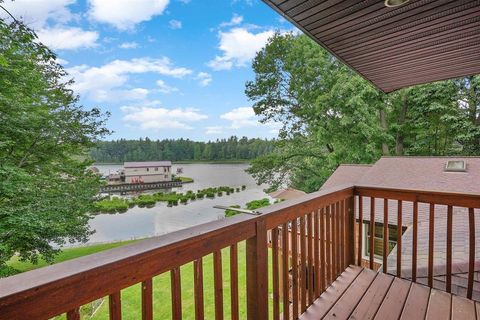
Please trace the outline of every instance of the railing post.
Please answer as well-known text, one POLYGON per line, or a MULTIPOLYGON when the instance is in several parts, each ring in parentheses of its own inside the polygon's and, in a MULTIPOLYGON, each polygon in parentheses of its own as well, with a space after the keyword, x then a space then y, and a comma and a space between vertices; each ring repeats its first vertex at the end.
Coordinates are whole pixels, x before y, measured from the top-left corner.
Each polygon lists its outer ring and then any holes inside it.
POLYGON ((247 319, 252 320, 260 320, 268 318, 268 263, 267 240, 267 231, 265 221, 261 219, 256 222, 256 236, 251 238, 247 239, 246 244, 247 280, 247 319))
MULTIPOLYGON (((355 225, 356 221, 355 216, 355 196, 354 194, 347 200, 348 206, 347 216, 348 224, 348 233, 347 237, 348 245, 348 261, 347 265, 354 264, 355 264, 355 225)), ((357 250, 361 250, 360 248, 357 250)))

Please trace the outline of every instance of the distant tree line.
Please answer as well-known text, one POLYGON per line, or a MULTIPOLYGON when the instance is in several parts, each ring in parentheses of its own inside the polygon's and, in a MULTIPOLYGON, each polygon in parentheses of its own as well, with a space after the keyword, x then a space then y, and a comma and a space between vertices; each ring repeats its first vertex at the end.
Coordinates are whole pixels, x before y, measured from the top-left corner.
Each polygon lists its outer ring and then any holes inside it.
POLYGON ((239 138, 233 136, 227 139, 217 139, 216 141, 202 142, 193 141, 188 139, 176 139, 152 140, 148 138, 136 140, 129 140, 123 139, 112 141, 101 141, 97 143, 96 147, 91 150, 91 155, 94 160, 101 163, 110 162, 138 161, 161 160, 181 161, 198 160, 237 160, 252 159, 272 152, 274 141, 270 140, 256 138, 252 139, 245 137, 239 138))

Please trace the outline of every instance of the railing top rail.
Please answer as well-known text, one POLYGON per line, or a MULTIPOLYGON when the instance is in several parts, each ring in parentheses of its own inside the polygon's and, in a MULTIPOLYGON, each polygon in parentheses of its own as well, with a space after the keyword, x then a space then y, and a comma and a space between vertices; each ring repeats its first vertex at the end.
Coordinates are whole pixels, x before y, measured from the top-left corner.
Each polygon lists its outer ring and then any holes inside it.
POLYGON ((431 191, 419 189, 405 189, 387 188, 375 186, 355 186, 354 194, 356 195, 397 200, 416 202, 431 203, 442 205, 447 205, 471 208, 480 208, 480 194, 437 191, 431 191))

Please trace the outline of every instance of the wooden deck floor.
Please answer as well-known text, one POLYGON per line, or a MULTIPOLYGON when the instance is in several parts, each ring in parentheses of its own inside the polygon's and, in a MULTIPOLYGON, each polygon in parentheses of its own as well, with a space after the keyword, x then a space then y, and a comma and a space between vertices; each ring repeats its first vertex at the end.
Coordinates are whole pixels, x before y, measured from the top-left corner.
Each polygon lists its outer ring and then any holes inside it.
POLYGON ((307 310, 300 318, 301 320, 334 319, 433 319, 437 320, 448 319, 480 320, 480 303, 460 297, 422 285, 381 273, 377 273, 371 270, 356 266, 349 266, 336 280, 307 310))

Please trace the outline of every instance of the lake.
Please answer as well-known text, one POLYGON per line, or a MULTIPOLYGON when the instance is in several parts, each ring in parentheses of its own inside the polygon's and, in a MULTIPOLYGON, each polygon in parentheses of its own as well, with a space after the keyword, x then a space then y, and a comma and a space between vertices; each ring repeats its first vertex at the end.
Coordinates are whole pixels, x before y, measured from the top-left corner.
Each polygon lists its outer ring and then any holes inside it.
MULTIPOLYGON (((249 164, 173 164, 172 173, 179 167, 183 168, 182 176, 194 178, 194 183, 184 184, 182 188, 174 188, 173 191, 183 192, 217 186, 224 186, 239 187, 246 184, 246 190, 234 193, 228 196, 225 194, 221 197, 191 201, 186 205, 179 204, 175 207, 167 207, 166 203, 158 202, 154 208, 141 208, 137 207, 130 209, 125 213, 117 214, 101 214, 94 217, 90 222, 90 228, 96 231, 90 238, 88 243, 108 242, 160 235, 219 219, 224 217, 224 210, 214 209, 213 205, 222 205, 226 206, 238 204, 243 207, 248 201, 269 197, 263 190, 267 186, 258 186, 250 175, 245 172, 249 164)), ((112 173, 120 169, 122 165, 95 165, 102 174, 112 173)))

